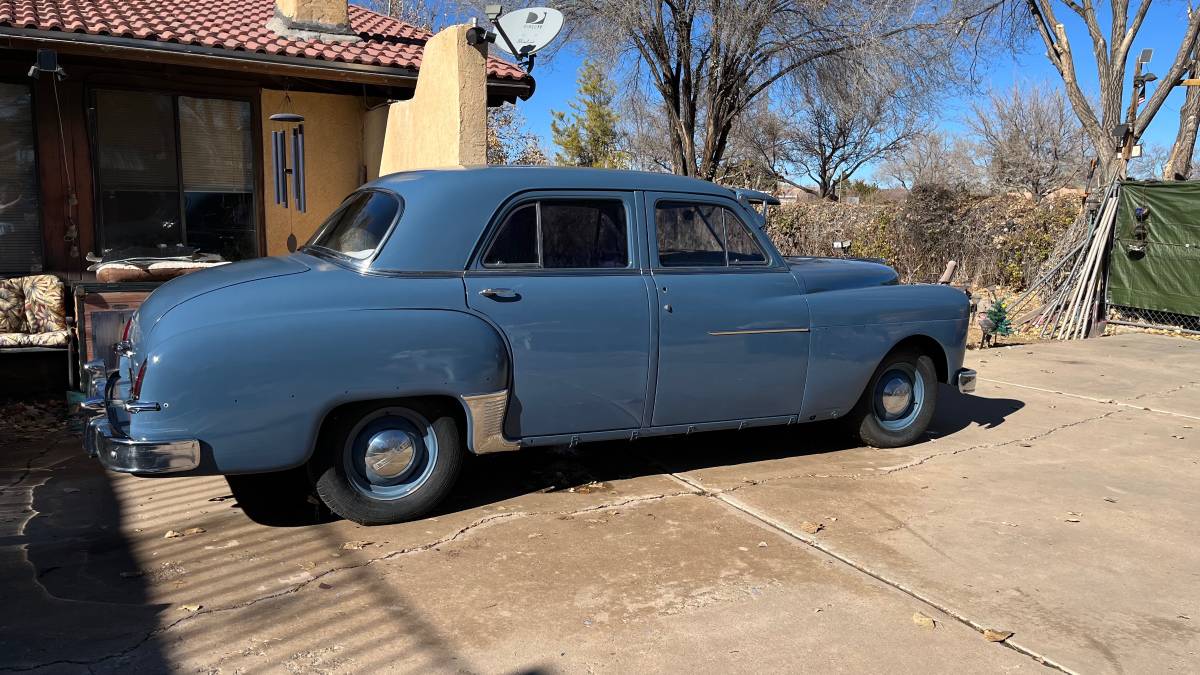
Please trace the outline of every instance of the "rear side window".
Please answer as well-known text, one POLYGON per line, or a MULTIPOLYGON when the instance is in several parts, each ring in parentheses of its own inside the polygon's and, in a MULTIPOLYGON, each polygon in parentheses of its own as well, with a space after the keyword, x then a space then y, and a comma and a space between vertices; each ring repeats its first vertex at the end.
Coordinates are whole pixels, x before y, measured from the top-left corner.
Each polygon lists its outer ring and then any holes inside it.
POLYGON ((624 204, 618 200, 575 199, 549 199, 523 205, 510 213, 502 224, 483 259, 485 267, 522 267, 540 269, 590 269, 623 268, 629 265, 627 221, 624 204))
POLYGON ((766 264, 767 256, 742 220, 731 210, 723 206, 700 203, 674 202, 667 201, 656 204, 655 215, 659 264, 663 267, 719 267, 750 264, 766 264))
POLYGON ((376 250, 400 211, 400 202, 393 194, 372 190, 365 190, 352 194, 318 229, 307 245, 333 251, 354 259, 363 260, 370 257, 376 250))

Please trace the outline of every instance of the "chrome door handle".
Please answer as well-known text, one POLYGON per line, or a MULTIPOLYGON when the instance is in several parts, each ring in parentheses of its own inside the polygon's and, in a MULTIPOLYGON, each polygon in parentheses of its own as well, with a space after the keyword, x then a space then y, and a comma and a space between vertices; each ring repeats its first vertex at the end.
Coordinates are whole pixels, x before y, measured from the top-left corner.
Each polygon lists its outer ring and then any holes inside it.
POLYGON ((504 288, 487 288, 479 291, 479 294, 485 297, 496 299, 515 299, 519 297, 517 292, 512 289, 504 288))

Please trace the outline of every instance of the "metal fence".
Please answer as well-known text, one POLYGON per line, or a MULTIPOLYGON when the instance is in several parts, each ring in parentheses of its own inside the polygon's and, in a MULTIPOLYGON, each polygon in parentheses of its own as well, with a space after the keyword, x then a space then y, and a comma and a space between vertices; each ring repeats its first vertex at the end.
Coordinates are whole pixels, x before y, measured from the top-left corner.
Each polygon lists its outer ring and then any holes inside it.
POLYGON ((1109 305, 1109 323, 1146 328, 1185 332, 1200 335, 1200 317, 1155 310, 1109 305))

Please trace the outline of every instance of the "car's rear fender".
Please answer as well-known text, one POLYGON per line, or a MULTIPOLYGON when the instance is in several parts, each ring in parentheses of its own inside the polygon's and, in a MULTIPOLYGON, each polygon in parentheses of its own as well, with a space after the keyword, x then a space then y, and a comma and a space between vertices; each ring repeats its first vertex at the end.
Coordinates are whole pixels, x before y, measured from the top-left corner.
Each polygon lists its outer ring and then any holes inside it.
POLYGON ((148 367, 140 398, 164 404, 161 410, 131 416, 130 434, 136 438, 182 437, 199 439, 202 447, 202 464, 194 473, 246 473, 282 470, 303 464, 313 453, 322 421, 332 409, 351 402, 429 396, 462 398, 508 390, 510 374, 507 345, 491 325, 465 311, 436 309, 331 309, 242 321, 236 330, 219 323, 182 331, 150 346, 148 367))

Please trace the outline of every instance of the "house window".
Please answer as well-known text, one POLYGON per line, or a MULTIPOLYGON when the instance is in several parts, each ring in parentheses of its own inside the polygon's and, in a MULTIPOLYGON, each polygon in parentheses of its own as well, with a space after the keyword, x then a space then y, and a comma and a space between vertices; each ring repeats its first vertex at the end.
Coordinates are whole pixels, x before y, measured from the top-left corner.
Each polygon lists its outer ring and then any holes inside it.
POLYGON ((0 276, 19 276, 42 271, 42 236, 39 217, 34 136, 30 88, 20 84, 0 83, 0 276))
POLYGON ((97 168, 100 199, 99 238, 103 249, 127 250, 133 255, 176 255, 195 249, 234 261, 259 255, 255 208, 251 105, 245 101, 99 89, 95 92, 97 168))

